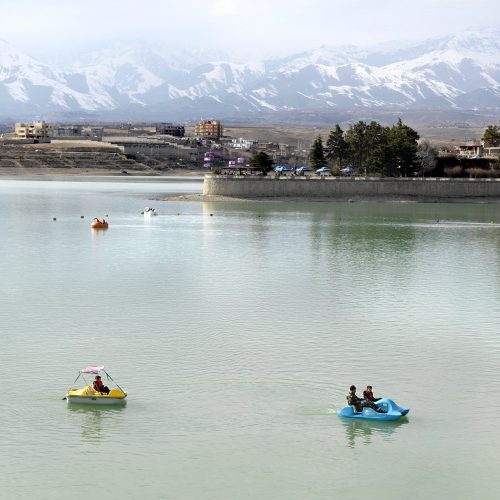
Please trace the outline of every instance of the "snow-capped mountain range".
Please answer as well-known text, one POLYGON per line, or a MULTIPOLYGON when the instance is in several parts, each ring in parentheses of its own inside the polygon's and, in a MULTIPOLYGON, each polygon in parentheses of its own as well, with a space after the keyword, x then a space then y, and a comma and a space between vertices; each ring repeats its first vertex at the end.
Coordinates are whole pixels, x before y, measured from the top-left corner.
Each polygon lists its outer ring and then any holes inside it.
POLYGON ((214 58, 203 53, 181 52, 172 53, 146 43, 121 43, 87 54, 63 68, 36 60, 4 41, 0 41, 0 116, 31 118, 48 116, 55 113, 89 113, 102 119, 117 117, 183 120, 211 117, 248 119, 265 113, 322 112, 358 109, 387 110, 477 110, 497 114, 500 110, 500 31, 491 30, 480 32, 467 32, 404 45, 396 49, 380 48, 362 49, 354 46, 322 47, 298 54, 255 62, 244 62, 218 56, 214 58))

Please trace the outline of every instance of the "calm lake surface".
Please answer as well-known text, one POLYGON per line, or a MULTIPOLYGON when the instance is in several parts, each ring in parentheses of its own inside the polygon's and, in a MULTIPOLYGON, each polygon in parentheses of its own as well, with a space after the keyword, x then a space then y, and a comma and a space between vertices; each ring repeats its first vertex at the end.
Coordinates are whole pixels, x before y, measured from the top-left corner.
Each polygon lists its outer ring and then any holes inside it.
POLYGON ((497 499, 500 491, 500 395, 500 205, 272 203, 150 201, 157 194, 202 192, 201 179, 87 179, 67 180, 0 180, 0 371, 3 381, 0 408, 0 497, 8 499, 124 498, 167 499, 497 499), (61 399, 82 367, 103 364, 129 395, 126 407, 114 409, 69 407, 61 399), (395 423, 341 420, 336 414, 351 384, 373 384, 375 395, 386 396, 411 409, 407 418, 395 423), (89 228, 92 217, 109 214, 110 230, 97 232, 89 228), (154 206, 160 215, 147 221, 141 213, 145 206, 154 206))

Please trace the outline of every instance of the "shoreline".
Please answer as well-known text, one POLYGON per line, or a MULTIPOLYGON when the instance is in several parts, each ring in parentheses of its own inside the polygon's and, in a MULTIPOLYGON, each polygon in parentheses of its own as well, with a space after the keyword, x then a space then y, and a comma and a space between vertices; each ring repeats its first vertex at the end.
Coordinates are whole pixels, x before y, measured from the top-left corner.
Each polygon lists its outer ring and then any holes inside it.
POLYGON ((496 204, 500 203, 500 197, 496 198, 491 197, 461 198, 413 197, 370 196, 364 197, 359 196, 343 197, 289 197, 285 196, 279 197, 236 197, 217 195, 193 194, 173 194, 160 196, 150 199, 156 201, 174 201, 197 202, 232 202, 239 203, 244 202, 273 203, 284 203, 288 202, 293 203, 433 203, 454 204, 458 203, 473 204, 496 204))
POLYGON ((162 171, 144 170, 127 170, 125 174, 121 170, 102 168, 87 168, 83 169, 70 167, 66 168, 62 167, 53 168, 43 167, 0 167, 0 178, 7 177, 25 178, 34 177, 68 177, 72 176, 76 177, 97 176, 111 176, 123 178, 132 177, 160 177, 173 176, 198 177, 202 178, 207 172, 203 171, 188 169, 171 169, 162 171))
MULTIPOLYGON (((473 204, 500 204, 500 196, 468 197, 439 197, 399 195, 340 195, 332 197, 326 196, 242 196, 210 195, 199 193, 192 193, 188 194, 181 194, 161 195, 150 199, 156 201, 209 202, 229 202, 240 203, 244 202, 273 203, 408 203, 439 203, 454 204, 458 203, 473 204)), ((115 169, 97 168, 80 169, 76 168, 62 168, 32 167, 28 168, 16 167, 2 167, 0 171, 0 179, 31 179, 36 178, 50 180, 50 178, 87 177, 113 177, 124 179, 138 177, 158 178, 171 177, 202 178, 208 173, 204 170, 182 169, 171 169, 163 171, 141 170, 133 170, 123 173, 115 169)))

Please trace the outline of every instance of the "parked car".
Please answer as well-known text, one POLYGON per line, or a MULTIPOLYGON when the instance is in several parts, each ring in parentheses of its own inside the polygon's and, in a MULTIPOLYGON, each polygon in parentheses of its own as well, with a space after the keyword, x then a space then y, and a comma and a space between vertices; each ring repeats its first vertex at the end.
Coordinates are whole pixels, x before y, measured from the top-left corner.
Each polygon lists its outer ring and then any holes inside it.
POLYGON ((351 167, 345 167, 340 170, 342 174, 346 174, 347 175, 352 174, 354 173, 354 169, 351 167))
POLYGON ((325 166, 316 170, 316 173, 320 173, 318 174, 325 173, 330 173, 331 171, 331 169, 329 167, 325 166))
POLYGON ((274 171, 279 173, 284 172, 288 172, 292 170, 287 166, 281 165, 280 166, 276 166, 274 169, 274 171))
POLYGON ((310 167, 306 166, 302 166, 300 167, 295 169, 295 173, 303 173, 312 171, 312 169, 310 167))

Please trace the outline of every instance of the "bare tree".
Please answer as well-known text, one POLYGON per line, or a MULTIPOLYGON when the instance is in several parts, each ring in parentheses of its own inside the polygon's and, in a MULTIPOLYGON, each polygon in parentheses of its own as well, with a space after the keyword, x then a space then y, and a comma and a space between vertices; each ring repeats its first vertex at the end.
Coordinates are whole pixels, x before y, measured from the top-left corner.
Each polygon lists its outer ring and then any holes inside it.
POLYGON ((422 175, 423 178, 426 172, 430 172, 435 168, 437 161, 436 159, 437 155, 437 151, 427 140, 423 140, 418 145, 416 154, 422 175))

